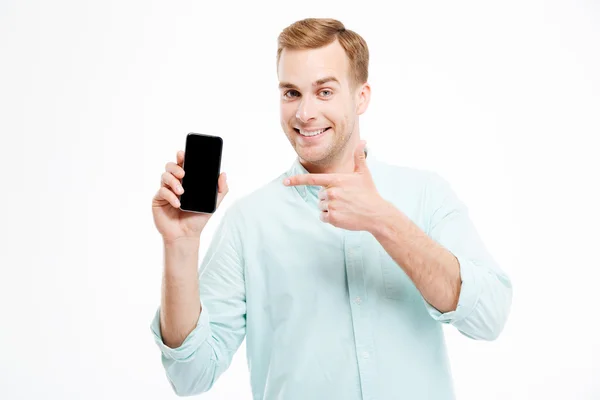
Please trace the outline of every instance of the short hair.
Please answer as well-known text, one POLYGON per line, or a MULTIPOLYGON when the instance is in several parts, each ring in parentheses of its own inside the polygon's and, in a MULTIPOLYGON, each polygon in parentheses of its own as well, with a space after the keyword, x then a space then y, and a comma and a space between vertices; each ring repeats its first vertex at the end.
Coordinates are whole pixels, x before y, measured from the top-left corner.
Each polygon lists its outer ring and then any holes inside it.
POLYGON ((295 22, 284 29, 278 37, 277 62, 278 67, 283 49, 300 50, 321 48, 332 43, 337 39, 345 51, 349 61, 351 82, 357 86, 366 82, 368 78, 369 51, 366 42, 360 35, 353 31, 346 29, 343 23, 337 20, 329 18, 307 18, 295 22))

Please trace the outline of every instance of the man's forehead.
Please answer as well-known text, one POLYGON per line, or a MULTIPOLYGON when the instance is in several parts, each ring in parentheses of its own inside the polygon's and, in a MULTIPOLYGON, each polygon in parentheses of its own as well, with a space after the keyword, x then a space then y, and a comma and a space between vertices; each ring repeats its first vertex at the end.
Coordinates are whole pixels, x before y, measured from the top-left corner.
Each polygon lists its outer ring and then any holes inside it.
POLYGON ((278 77, 281 84, 306 85, 318 85, 331 82, 340 84, 347 81, 347 75, 348 63, 346 54, 338 43, 339 49, 329 45, 318 49, 298 50, 294 50, 284 49, 281 55, 278 71, 278 77))

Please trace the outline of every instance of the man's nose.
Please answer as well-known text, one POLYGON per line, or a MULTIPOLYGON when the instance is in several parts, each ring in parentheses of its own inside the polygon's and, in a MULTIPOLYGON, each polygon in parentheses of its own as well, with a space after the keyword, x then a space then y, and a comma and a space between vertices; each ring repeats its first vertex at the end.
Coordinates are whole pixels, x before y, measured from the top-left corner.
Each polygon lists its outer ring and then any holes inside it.
POLYGON ((316 118, 316 108, 314 102, 306 97, 304 97, 300 103, 297 110, 296 114, 296 118, 302 122, 305 123, 312 119, 316 118))

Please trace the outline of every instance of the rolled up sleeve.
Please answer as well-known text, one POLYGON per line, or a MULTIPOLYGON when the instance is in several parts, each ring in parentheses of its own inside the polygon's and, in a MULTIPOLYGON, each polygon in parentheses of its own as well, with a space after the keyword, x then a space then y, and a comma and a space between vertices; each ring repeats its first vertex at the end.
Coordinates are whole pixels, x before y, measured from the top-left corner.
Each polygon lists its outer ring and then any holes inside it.
POLYGON ((162 338, 160 327, 160 306, 155 315, 151 325, 151 329, 155 342, 160 349, 163 357, 178 362, 186 362, 206 340, 210 333, 210 326, 209 313, 207 309, 203 308, 196 326, 192 332, 187 336, 182 344, 176 348, 171 348, 165 344, 162 338))
POLYGON ((500 267, 488 251, 469 216, 467 207, 457 196, 446 180, 436 173, 430 172, 426 194, 426 198, 431 210, 428 235, 448 250, 457 258, 460 268, 461 285, 457 308, 444 314, 424 300, 428 313, 437 321, 455 326, 462 334, 473 339, 486 340, 495 340, 503 330, 509 314, 512 301, 512 284, 508 276, 500 267))

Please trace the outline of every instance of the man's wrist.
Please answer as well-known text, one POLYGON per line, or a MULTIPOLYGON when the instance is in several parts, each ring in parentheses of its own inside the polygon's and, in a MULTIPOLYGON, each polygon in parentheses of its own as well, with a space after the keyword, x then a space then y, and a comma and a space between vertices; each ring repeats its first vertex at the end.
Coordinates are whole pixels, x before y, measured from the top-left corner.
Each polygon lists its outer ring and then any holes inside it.
POLYGON ((370 231, 373 236, 379 240, 389 238, 407 222, 407 217, 391 203, 389 201, 383 200, 378 210, 378 212, 370 231))
POLYGON ((194 259, 198 257, 200 245, 200 237, 182 237, 175 240, 163 240, 166 265, 167 268, 174 266, 179 266, 182 264, 188 264, 190 259, 194 259))
POLYGON ((171 239, 167 239, 163 237, 163 243, 165 247, 188 247, 199 246, 200 236, 183 236, 181 237, 171 239))

